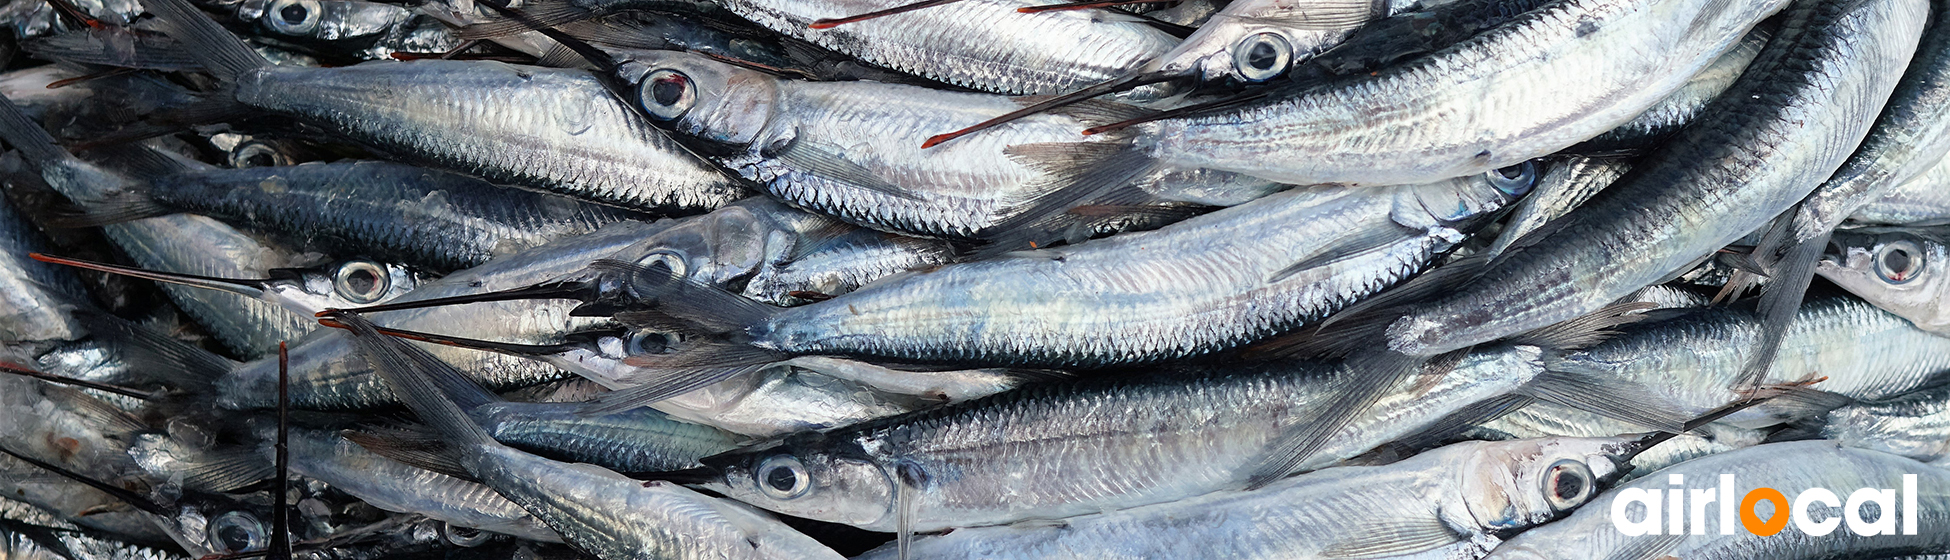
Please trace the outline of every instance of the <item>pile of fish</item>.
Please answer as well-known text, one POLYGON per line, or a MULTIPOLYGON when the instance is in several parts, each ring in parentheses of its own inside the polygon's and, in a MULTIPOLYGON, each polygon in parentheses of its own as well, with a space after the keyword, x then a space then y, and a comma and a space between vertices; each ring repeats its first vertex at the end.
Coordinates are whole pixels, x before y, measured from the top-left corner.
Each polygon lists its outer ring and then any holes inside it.
POLYGON ((1950 0, 590 0, 3 0, 0 54, 0 558, 390 558, 813 559, 1946 558, 1950 538, 1950 0))

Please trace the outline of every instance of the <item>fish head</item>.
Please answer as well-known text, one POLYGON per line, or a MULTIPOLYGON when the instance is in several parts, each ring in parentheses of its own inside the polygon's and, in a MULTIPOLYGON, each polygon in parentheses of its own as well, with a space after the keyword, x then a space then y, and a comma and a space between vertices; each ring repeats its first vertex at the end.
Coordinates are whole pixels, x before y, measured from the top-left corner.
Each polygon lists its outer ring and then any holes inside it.
POLYGON ((1470 523, 1487 531, 1519 531, 1563 516, 1583 505, 1630 470, 1627 461, 1641 449, 1638 437, 1581 438, 1553 437, 1482 443, 1472 450, 1464 465, 1456 471, 1470 523))
POLYGON ((358 259, 305 268, 273 269, 262 285, 267 297, 295 310, 311 314, 327 309, 342 309, 384 303, 412 291, 420 283, 417 274, 403 265, 358 259))
POLYGON ((734 145, 748 145, 756 141, 768 123, 779 100, 779 79, 762 72, 718 61, 702 55, 671 51, 639 51, 624 54, 625 62, 618 71, 635 88, 637 105, 650 117, 682 133, 705 140, 734 145))
POLYGON ((1221 84, 1249 84, 1266 82, 1284 75, 1297 63, 1331 46, 1347 34, 1381 13, 1370 0, 1241 0, 1228 5, 1173 50, 1146 65, 1146 69, 1165 74, 1198 78, 1201 82, 1221 84))
POLYGON ((1852 293, 1885 310, 1908 319, 1920 328, 1937 332, 1950 332, 1950 228, 1864 228, 1856 230, 1838 230, 1833 235, 1827 252, 1815 266, 1816 273, 1852 293))
POLYGON ((1541 175, 1540 164, 1535 161, 1527 161, 1486 172, 1427 183, 1400 187, 1404 196, 1399 198, 1391 215, 1398 224, 1418 229, 1441 227, 1464 229, 1502 211, 1530 192, 1541 175))
POLYGON ((647 268, 662 267, 672 275, 727 289, 755 274, 766 261, 767 244, 777 242, 768 238, 775 228, 743 206, 728 206, 704 215, 681 219, 679 223, 655 234, 613 257, 647 268))
POLYGON ((834 440, 821 433, 813 432, 790 437, 777 446, 732 452, 704 459, 703 464, 714 472, 721 485, 706 485, 711 489, 739 501, 782 514, 858 526, 872 526, 892 519, 894 489, 892 477, 856 443, 834 440))
POLYGON ((275 35, 299 39, 334 40, 383 34, 408 19, 411 15, 406 9, 382 3, 341 0, 244 0, 238 4, 237 15, 241 20, 258 22, 264 29, 275 35))

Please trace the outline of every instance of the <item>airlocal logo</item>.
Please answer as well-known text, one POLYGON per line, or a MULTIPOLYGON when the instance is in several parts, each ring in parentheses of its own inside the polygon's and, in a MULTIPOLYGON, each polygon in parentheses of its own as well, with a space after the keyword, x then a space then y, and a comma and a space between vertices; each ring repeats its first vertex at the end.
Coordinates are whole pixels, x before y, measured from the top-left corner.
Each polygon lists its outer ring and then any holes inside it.
MULTIPOLYGON (((1658 535, 1707 534, 1708 506, 1715 509, 1718 534, 1733 535, 1736 525, 1755 535, 1770 536, 1782 531, 1792 522, 1796 529, 1811 536, 1826 536, 1845 523, 1849 531, 1862 536, 1896 535, 1899 516, 1902 535, 1917 535, 1916 500, 1917 474, 1902 474, 1900 515, 1894 514, 1899 496, 1897 490, 1868 488, 1856 489, 1844 500, 1827 488, 1810 488, 1802 491, 1790 502, 1784 493, 1774 488, 1761 487, 1751 490, 1735 501, 1734 474, 1720 474, 1717 488, 1677 489, 1622 488, 1611 503, 1610 518, 1616 529, 1627 536, 1658 535), (1810 512, 1810 506, 1842 508, 1841 516, 1828 515, 1818 520, 1810 512), (1761 502, 1771 503, 1770 515, 1763 519, 1757 509, 1761 502), (1642 515, 1633 515, 1632 506, 1642 505, 1642 515), (1870 513, 1863 512, 1872 505, 1870 513)), ((1667 479, 1672 487, 1684 484, 1683 474, 1670 474, 1667 479)))

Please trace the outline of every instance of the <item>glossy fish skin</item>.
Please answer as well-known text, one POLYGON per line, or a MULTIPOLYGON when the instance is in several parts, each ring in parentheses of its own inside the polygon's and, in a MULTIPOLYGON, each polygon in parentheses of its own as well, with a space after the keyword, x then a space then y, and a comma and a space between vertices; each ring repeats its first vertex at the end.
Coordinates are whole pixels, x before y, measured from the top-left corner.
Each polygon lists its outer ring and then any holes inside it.
MULTIPOLYGON (((1582 409, 1546 402, 1530 404, 1494 420, 1482 424, 1467 434, 1472 439, 1524 439, 1550 437, 1606 437, 1643 430, 1647 427, 1614 419, 1582 409)), ((1713 423, 1702 427, 1698 433, 1682 434, 1648 449, 1632 458, 1631 468, 1623 480, 1630 480, 1688 460, 1760 444, 1766 433, 1718 423, 1713 423)))
POLYGON ((1202 82, 1218 84, 1264 82, 1272 77, 1242 66, 1239 50, 1256 48, 1263 40, 1262 36, 1277 37, 1280 42, 1267 43, 1276 55, 1284 55, 1288 67, 1276 68, 1281 72, 1338 44, 1366 24, 1383 17, 1394 16, 1418 7, 1419 2, 1394 0, 1315 0, 1292 2, 1273 0, 1241 0, 1228 3, 1169 52, 1134 70, 1133 74, 1152 73, 1194 77, 1202 82))
POLYGON ((1669 136, 1695 120, 1703 109, 1734 83, 1753 61, 1773 35, 1772 31, 1759 26, 1749 33, 1732 49, 1687 81, 1685 85, 1652 107, 1631 120, 1599 136, 1571 148, 1575 152, 1600 152, 1612 150, 1643 148, 1657 139, 1669 136))
MULTIPOLYGON (((900 84, 784 80, 689 53, 647 52, 630 54, 632 68, 640 64, 639 101, 655 119, 675 115, 668 125, 681 133, 729 146, 732 153, 717 160, 789 203, 874 229, 927 237, 978 238, 1028 208, 1035 201, 1072 185, 1062 170, 1033 162, 1028 151, 1040 145, 1078 142, 1077 130, 1095 123, 1087 117, 1101 112, 1115 119, 1131 110, 1103 104, 1021 119, 981 135, 930 148, 920 147, 930 134, 969 125, 1021 107, 1017 101, 1002 96, 942 91, 900 84), (685 88, 672 104, 649 92, 666 87, 685 88)), ((1155 191, 1182 187, 1162 184, 1155 191)), ((964 0, 955 6, 988 0, 964 0)))
MULTIPOLYGON (((1920 386, 1936 372, 1950 369, 1950 339, 1918 329, 1906 321, 1847 295, 1813 296, 1800 308, 1763 383, 1791 383, 1826 377, 1811 388, 1860 399, 1886 398, 1920 386)), ((1742 367, 1752 354, 1761 328, 1753 310, 1723 307, 1695 309, 1668 319, 1622 327, 1623 334, 1604 343, 1549 362, 1551 370, 1610 377, 1638 387, 1684 413, 1699 414, 1744 398, 1739 390, 1742 367)), ((1752 428, 1767 427, 1802 411, 1769 403, 1723 418, 1722 423, 1752 428)))
POLYGON ((1422 268, 1482 221, 1528 190, 1534 174, 1526 170, 1514 179, 1497 172, 1430 184, 1355 190, 1327 187, 1289 191, 1150 231, 1124 234, 1079 245, 953 265, 874 284, 833 300, 785 309, 747 330, 759 347, 795 354, 869 355, 923 361, 954 361, 977 365, 1067 366, 1146 362, 1225 349, 1298 328, 1392 284, 1422 268), (1359 249, 1364 252, 1311 266, 1269 283, 1285 270, 1326 254, 1359 249))
POLYGON ((954 258, 953 249, 946 242, 899 236, 863 229, 842 236, 825 245, 776 266, 763 268, 746 283, 743 293, 746 297, 776 305, 787 306, 810 303, 809 294, 832 296, 842 295, 874 281, 903 272, 947 264, 954 258))
MULTIPOLYGON (((375 454, 335 433, 315 430, 292 429, 288 435, 291 472, 324 482, 378 508, 393 512, 418 514, 450 524, 548 542, 560 542, 561 538, 522 509, 486 486, 409 466, 375 454)), ((268 457, 271 440, 266 439, 265 451, 268 457)))
MULTIPOLYGON (((1601 495, 1567 518, 1526 532, 1497 547, 1487 558, 1501 560, 1525 560, 1607 558, 1614 554, 1652 558, 1667 556, 1697 560, 1771 558, 1787 560, 1844 557, 1873 557, 1877 553, 1950 552, 1950 536, 1940 512, 1950 507, 1950 471, 1930 467, 1912 460, 1879 452, 1842 447, 1833 442, 1808 441, 1761 445, 1689 461, 1642 478, 1601 495), (1844 527, 1821 537, 1791 528, 1764 538, 1736 526, 1724 536, 1716 515, 1706 514, 1702 534, 1628 537, 1613 525, 1612 510, 1622 488, 1639 488, 1663 493, 1670 488, 1712 488, 1723 473, 1735 475, 1733 494, 1736 500, 1756 488, 1794 489, 1827 488, 1839 495, 1857 488, 1901 489, 1903 474, 1916 474, 1916 535, 1860 536, 1844 527), (1684 476, 1681 486, 1670 486, 1667 474, 1684 476)), ((1893 521, 1904 513, 1899 499, 1881 513, 1893 521)))
POLYGON ((233 94, 239 103, 317 125, 370 145, 433 165, 473 174, 493 182, 522 185, 612 205, 649 211, 713 208, 745 196, 744 189, 653 128, 611 95, 593 76, 579 71, 510 66, 493 62, 424 60, 407 63, 379 62, 329 69, 268 67, 240 76, 233 94))
POLYGON ((1281 93, 1243 107, 1208 115, 1166 120, 1144 126, 1136 147, 1166 165, 1233 171, 1281 183, 1378 185, 1419 183, 1489 171, 1555 152, 1630 120, 1685 84, 1686 80, 1736 44, 1753 25, 1786 4, 1784 0, 1752 0, 1723 4, 1701 0, 1579 0, 1553 4, 1444 50, 1364 76, 1319 87, 1281 93), (1652 56, 1618 56, 1622 52, 1660 53, 1652 56))
POLYGON ((1815 273, 1886 310, 1907 319, 1917 327, 1941 335, 1950 334, 1950 233, 1940 228, 1865 228, 1856 230, 1837 230, 1830 243, 1831 252, 1815 264, 1815 273))
POLYGON ((1059 94, 1113 78, 1174 48, 1178 39, 1134 19, 1099 9, 1022 14, 1015 9, 1043 3, 1036 0, 971 0, 824 29, 812 29, 808 26, 817 19, 846 17, 905 4, 905 0, 825 0, 785 2, 738 0, 723 3, 728 10, 767 28, 886 68, 976 90, 1013 95, 1059 94))
MULTIPOLYGON (((1283 430, 1313 417, 1331 404, 1334 387, 1351 373, 1335 364, 1271 363, 1249 367, 1213 368, 1138 376, 1107 376, 1075 383, 1034 385, 992 397, 838 429, 790 436, 777 446, 757 447, 704 460, 722 476, 704 487, 772 511, 882 531, 896 528, 893 506, 895 472, 923 481, 910 505, 914 531, 1008 523, 1028 519, 1051 519, 1177 500, 1216 491, 1243 488, 1256 459, 1270 450, 1283 430), (805 480, 811 489, 798 497, 759 484, 782 476, 789 480, 805 480)), ((1514 391, 1542 371, 1535 347, 1508 347, 1472 355, 1423 394, 1407 388, 1382 401, 1372 413, 1332 438, 1326 449, 1301 469, 1321 468, 1414 432, 1467 405, 1514 391)))
MULTIPOLYGON (((478 291, 522 287, 577 271, 592 261, 622 250, 667 226, 621 221, 586 235, 572 237, 503 257, 422 285, 398 301, 471 294, 478 291)), ((353 353, 345 334, 335 329, 322 329, 290 344, 291 399, 292 407, 327 410, 370 407, 396 402, 364 361, 353 353)), ((525 343, 558 342, 549 338, 600 322, 594 319, 568 317, 573 302, 552 300, 484 303, 379 313, 373 316, 393 328, 447 332, 465 324, 468 336, 525 343)), ((562 377, 563 371, 529 359, 457 348, 433 347, 428 350, 456 365, 482 384, 496 390, 524 386, 562 377)), ((248 362, 218 378, 219 402, 230 408, 267 408, 275 405, 277 362, 274 358, 248 362)))
MULTIPOLYGON (((104 226, 104 234, 142 269, 227 278, 263 278, 273 269, 287 266, 286 258, 280 251, 213 219, 197 215, 175 214, 104 226)), ((295 339, 313 328, 312 322, 295 317, 271 304, 234 294, 177 286, 164 285, 164 291, 189 315, 211 331, 227 348, 241 355, 256 356, 275 348, 278 341, 295 339)), ((94 200, 136 183, 135 179, 73 157, 54 144, 53 139, 9 102, 0 111, 0 135, 23 154, 30 168, 38 170, 49 186, 72 200, 94 200)))
POLYGON ((1942 467, 1946 456, 1950 456, 1950 384, 1886 398, 1854 403, 1831 412, 1821 428, 1821 437, 1849 446, 1895 454, 1942 467))
POLYGON ((45 238, 9 203, 0 200, 0 340, 10 344, 72 341, 84 337, 87 331, 71 317, 70 307, 89 304, 86 290, 69 269, 28 259, 28 253, 47 251, 45 238))
MULTIPOLYGON (((100 480, 145 492, 158 481, 151 480, 125 452, 135 433, 149 428, 131 415, 81 391, 19 376, 0 375, 0 447, 100 480)), ((127 507, 118 498, 10 457, 0 455, 0 489, 9 498, 20 499, 50 511, 73 523, 144 542, 164 542, 168 540, 150 521, 148 513, 127 507)))
MULTIPOLYGON (((1128 559, 1221 557, 1240 560, 1266 559, 1303 560, 1337 558, 1477 558, 1501 541, 1495 535, 1520 530, 1566 515, 1595 495, 1603 483, 1619 476, 1636 438, 1606 437, 1457 443, 1388 465, 1339 467, 1303 474, 1256 490, 1219 492, 1182 501, 1064 519, 1059 523, 1030 523, 1017 526, 964 528, 942 535, 917 538, 910 557, 940 559, 1128 559), (1447 538, 1417 541, 1428 532, 1446 532, 1447 538)), ((860 559, 883 560, 897 557, 891 544, 860 559)))
POLYGON ((1871 3, 1813 2, 1794 8, 1778 33, 1738 82, 1681 135, 1635 165, 1630 173, 1552 225, 1531 235, 1524 247, 1504 253, 1472 282, 1416 307, 1388 328, 1389 349, 1412 356, 1427 356, 1505 337, 1593 312, 1630 292, 1682 271, 1704 256, 1759 228, 1804 197, 1842 163, 1867 132, 1882 101, 1888 97, 1919 38, 1929 5, 1921 0, 1879 0, 1871 3))
POLYGON ((1847 162, 1809 196, 1796 211, 1791 232, 1794 242, 1813 240, 1833 230, 1863 206, 1882 198, 1884 193, 1935 166, 1950 150, 1950 16, 1943 15, 1950 3, 1932 2, 1932 26, 1926 31, 1913 58, 1870 133, 1847 162))
POLYGON ((580 411, 581 404, 498 402, 479 407, 471 412, 496 440, 513 447, 565 461, 594 464, 622 472, 661 472, 695 467, 699 458, 733 449, 743 438, 714 428, 675 420, 661 412, 646 408, 595 416, 580 411))
POLYGON ((1941 161, 1932 167, 1911 179, 1890 189, 1883 197, 1865 205, 1848 218, 1852 222, 1870 225, 1898 225, 1925 226, 1950 224, 1950 187, 1950 166, 1941 161))
POLYGON ((480 265, 496 255, 511 253, 563 237, 586 233, 606 224, 639 216, 630 212, 543 193, 498 187, 470 177, 378 160, 203 171, 159 179, 147 193, 164 206, 196 212, 305 241, 304 246, 330 249, 335 254, 360 254, 383 259, 396 259, 441 270, 457 270, 480 265))
POLYGON ((449 443, 461 468, 536 516, 581 550, 607 560, 640 559, 749 559, 808 560, 841 558, 837 553, 765 514, 742 504, 706 496, 667 481, 643 483, 595 466, 555 462, 496 443, 440 386, 455 382, 466 383, 461 372, 405 342, 378 334, 364 318, 349 314, 334 317, 355 332, 359 351, 414 411, 449 443))
POLYGON ((1538 180, 1538 184, 1531 194, 1519 202, 1493 244, 1485 252, 1490 255, 1500 255, 1522 236, 1538 229, 1578 207, 1622 176, 1631 168, 1630 162, 1619 158, 1597 158, 1574 156, 1552 163, 1538 180))

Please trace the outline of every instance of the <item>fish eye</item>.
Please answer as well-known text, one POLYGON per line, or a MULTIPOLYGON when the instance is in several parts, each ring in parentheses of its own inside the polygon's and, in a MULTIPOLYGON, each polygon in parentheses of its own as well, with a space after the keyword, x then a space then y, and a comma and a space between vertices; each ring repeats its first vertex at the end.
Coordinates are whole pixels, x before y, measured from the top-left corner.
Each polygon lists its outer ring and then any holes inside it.
POLYGON ((391 288, 391 278, 386 269, 377 263, 360 260, 347 262, 338 268, 333 277, 333 288, 339 296, 354 303, 367 304, 375 302, 383 298, 391 288))
POLYGON ((1882 280, 1891 284, 1902 284, 1915 280, 1925 265, 1924 252, 1915 242, 1908 240, 1900 240, 1886 244, 1879 248, 1875 258, 1875 266, 1877 274, 1882 280))
POLYGON ((1285 72, 1292 59, 1292 49, 1289 42, 1283 37, 1275 33, 1265 32, 1246 37, 1234 50, 1234 59, 1235 69, 1243 79, 1252 82, 1262 82, 1273 78, 1285 72))
POLYGON ((493 537, 490 533, 473 528, 463 527, 443 522, 441 531, 445 539, 456 546, 468 548, 477 547, 489 541, 493 537))
POLYGON ((1547 501, 1554 510, 1562 512, 1581 505, 1590 498, 1595 489, 1595 478, 1587 465, 1579 461, 1564 459, 1553 463, 1549 468, 1545 477, 1543 490, 1547 501))
POLYGON ((630 334, 624 350, 630 355, 658 354, 664 352, 671 346, 672 340, 670 336, 664 333, 644 330, 638 330, 630 334))
POLYGON ((209 522, 206 531, 209 543, 227 553, 235 553, 262 549, 268 545, 268 534, 262 523, 250 513, 242 511, 230 511, 209 522))
POLYGON ((662 120, 673 120, 683 115, 695 103, 695 83, 686 75, 675 70, 661 69, 647 74, 638 87, 639 104, 653 117, 662 120))
POLYGON ((283 166, 292 165, 292 161, 286 156, 270 145, 259 141, 250 141, 238 145, 230 153, 228 158, 230 165, 234 168, 241 168, 283 166))
POLYGON ((1536 167, 1532 161, 1526 161, 1518 164, 1490 171, 1485 174, 1490 183, 1500 191, 1512 196, 1520 196, 1528 192, 1534 185, 1537 178, 1536 167))
POLYGON ((810 489, 811 484, 810 477, 802 462, 790 455, 774 455, 761 462, 756 472, 756 480, 761 492, 774 499, 789 500, 804 496, 810 489))
POLYGON ((300 35, 312 33, 318 26, 321 15, 321 6, 317 0, 275 0, 267 10, 267 22, 274 31, 289 35, 300 35))

